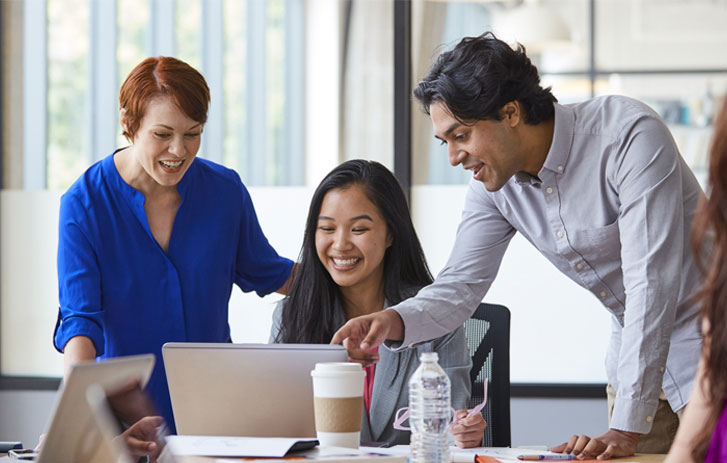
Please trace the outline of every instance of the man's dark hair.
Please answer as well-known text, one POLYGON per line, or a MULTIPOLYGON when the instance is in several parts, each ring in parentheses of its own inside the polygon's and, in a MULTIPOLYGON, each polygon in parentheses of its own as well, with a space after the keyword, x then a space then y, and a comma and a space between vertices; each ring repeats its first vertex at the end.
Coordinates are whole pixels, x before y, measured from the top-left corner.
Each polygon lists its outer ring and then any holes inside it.
POLYGON ((557 101, 550 88, 541 88, 537 69, 526 55, 525 49, 520 43, 515 50, 507 43, 498 39, 489 31, 477 37, 465 37, 452 50, 442 53, 431 68, 428 75, 421 81, 413 93, 428 115, 431 104, 442 101, 460 122, 469 122, 479 120, 502 120, 501 108, 508 102, 518 101, 524 110, 526 123, 534 125, 550 118, 554 113, 553 103, 557 101))

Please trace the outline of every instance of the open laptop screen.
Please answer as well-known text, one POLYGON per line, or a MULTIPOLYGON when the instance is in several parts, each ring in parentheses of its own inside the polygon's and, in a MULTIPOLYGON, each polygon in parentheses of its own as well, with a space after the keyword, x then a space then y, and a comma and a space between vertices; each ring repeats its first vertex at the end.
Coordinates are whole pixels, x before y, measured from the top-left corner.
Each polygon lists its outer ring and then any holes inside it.
POLYGON ((348 356, 342 346, 297 344, 166 343, 162 350, 177 432, 183 435, 212 435, 270 437, 315 437, 312 384, 310 372, 318 362, 345 362, 348 356))

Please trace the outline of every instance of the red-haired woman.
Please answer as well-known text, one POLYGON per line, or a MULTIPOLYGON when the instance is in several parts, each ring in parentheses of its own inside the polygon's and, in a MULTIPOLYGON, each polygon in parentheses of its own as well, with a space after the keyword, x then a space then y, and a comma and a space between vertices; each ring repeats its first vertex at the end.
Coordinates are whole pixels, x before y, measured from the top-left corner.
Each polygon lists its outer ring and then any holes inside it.
POLYGON ((243 290, 262 295, 285 288, 293 263, 275 253, 261 230, 248 192, 235 171, 197 157, 209 102, 209 91, 203 76, 189 65, 172 57, 147 58, 132 70, 120 90, 120 123, 131 146, 120 149, 90 167, 63 195, 60 209, 58 267, 60 309, 54 336, 55 348, 64 353, 66 367, 78 361, 152 352, 158 357, 148 388, 157 408, 173 430, 174 422, 161 356, 161 346, 169 341, 229 342, 228 304, 233 282, 243 290))
POLYGON ((705 283, 701 293, 703 345, 702 354, 693 391, 677 434, 665 463, 684 463, 702 461, 709 463, 727 462, 727 262, 727 99, 715 124, 715 132, 711 148, 709 174, 709 197, 700 206, 694 222, 693 247, 705 277, 705 283))

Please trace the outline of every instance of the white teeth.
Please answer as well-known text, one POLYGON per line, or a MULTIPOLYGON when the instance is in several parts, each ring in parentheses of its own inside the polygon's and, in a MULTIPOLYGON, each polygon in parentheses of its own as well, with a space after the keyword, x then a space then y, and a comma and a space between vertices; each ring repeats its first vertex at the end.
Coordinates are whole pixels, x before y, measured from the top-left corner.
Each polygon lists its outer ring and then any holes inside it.
POLYGON ((347 259, 346 260, 333 258, 334 263, 338 266, 351 266, 358 262, 361 259, 357 258, 347 259))
POLYGON ((164 166, 168 168, 176 168, 180 166, 184 162, 182 161, 184 160, 175 162, 169 161, 163 161, 163 160, 159 162, 164 166))

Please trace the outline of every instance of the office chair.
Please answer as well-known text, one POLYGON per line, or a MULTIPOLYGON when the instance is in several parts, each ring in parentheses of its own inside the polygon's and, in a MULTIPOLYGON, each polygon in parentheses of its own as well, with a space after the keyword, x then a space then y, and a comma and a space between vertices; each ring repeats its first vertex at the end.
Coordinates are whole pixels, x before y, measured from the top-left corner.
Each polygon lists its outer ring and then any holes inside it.
POLYGON ((484 393, 483 379, 488 378, 488 397, 486 405, 482 412, 487 424, 482 445, 490 447, 509 447, 511 443, 510 412, 510 389, 509 356, 510 312, 505 306, 481 303, 471 317, 464 324, 467 342, 473 365, 470 374, 472 394, 467 408, 472 408, 482 402, 484 393))

